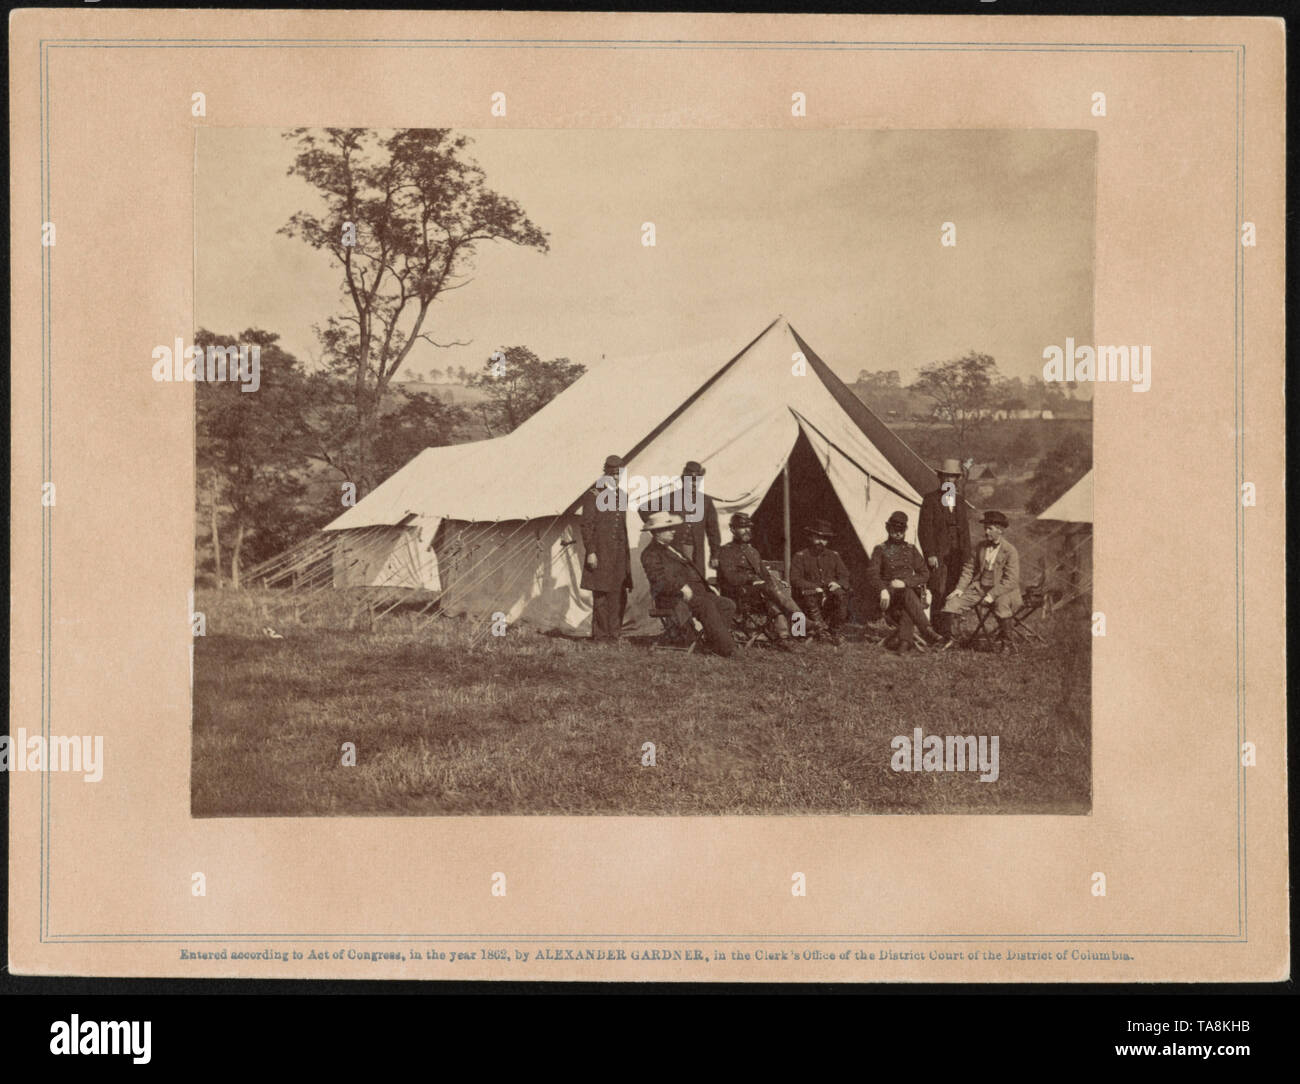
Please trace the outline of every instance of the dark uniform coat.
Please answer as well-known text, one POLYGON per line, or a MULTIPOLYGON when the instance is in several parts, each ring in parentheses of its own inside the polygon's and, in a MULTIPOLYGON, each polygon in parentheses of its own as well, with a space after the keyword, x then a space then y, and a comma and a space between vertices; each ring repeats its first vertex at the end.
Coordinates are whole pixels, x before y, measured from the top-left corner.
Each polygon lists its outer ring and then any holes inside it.
POLYGON ((925 559, 915 546, 905 541, 895 541, 891 539, 875 547, 871 556, 869 568, 873 590, 889 589, 891 581, 900 580, 909 588, 923 588, 930 578, 930 571, 925 559))
MULTIPOLYGON (((696 522, 687 521, 678 530, 673 539, 673 545, 680 550, 686 546, 691 546, 691 559, 698 569, 707 577, 707 568, 705 548, 706 538, 710 555, 717 556, 722 545, 719 518, 715 502, 709 495, 697 491, 694 498, 702 504, 702 518, 696 522)), ((684 515, 686 509, 680 509, 684 515)))
POLYGON ((599 503, 603 505, 613 506, 613 510, 602 509, 597 503, 598 487, 594 486, 584 496, 581 507, 580 529, 584 548, 583 569, 580 588, 596 592, 606 592, 632 588, 630 551, 626 517, 626 495, 618 489, 599 503), (597 556, 597 568, 593 570, 587 567, 586 556, 594 552, 597 556))
POLYGON ((729 597, 734 597, 742 593, 744 588, 752 586, 754 580, 768 581, 768 570, 755 547, 751 544, 733 540, 720 548, 717 552, 719 560, 719 578, 722 592, 729 597))
POLYGON ((794 554, 791 564, 791 584, 796 591, 810 592, 817 588, 825 589, 832 580, 847 589, 849 585, 849 573, 840 555, 829 547, 819 550, 814 546, 810 546, 794 554))

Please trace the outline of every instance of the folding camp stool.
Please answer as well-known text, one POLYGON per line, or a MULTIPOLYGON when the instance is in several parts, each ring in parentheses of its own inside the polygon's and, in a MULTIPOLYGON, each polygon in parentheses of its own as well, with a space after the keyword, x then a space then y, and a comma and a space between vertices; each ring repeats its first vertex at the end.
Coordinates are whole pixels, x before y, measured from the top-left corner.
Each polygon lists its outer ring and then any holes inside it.
POLYGON ((1047 645, 1046 637, 1029 623, 1030 619, 1044 607, 1046 596, 1042 583, 1026 587, 1022 592, 1023 603, 1014 613, 1012 617, 1013 624, 1012 635, 1026 642, 1047 645))
POLYGON ((663 633, 657 642, 652 645, 652 649, 674 650, 692 653, 703 637, 703 626, 693 616, 686 622, 680 621, 674 608, 651 608, 650 616, 660 619, 663 629, 663 633))
POLYGON ((976 603, 973 611, 977 621, 975 630, 962 640, 962 645, 978 650, 992 650, 998 638, 999 628, 993 604, 986 604, 981 601, 976 603))

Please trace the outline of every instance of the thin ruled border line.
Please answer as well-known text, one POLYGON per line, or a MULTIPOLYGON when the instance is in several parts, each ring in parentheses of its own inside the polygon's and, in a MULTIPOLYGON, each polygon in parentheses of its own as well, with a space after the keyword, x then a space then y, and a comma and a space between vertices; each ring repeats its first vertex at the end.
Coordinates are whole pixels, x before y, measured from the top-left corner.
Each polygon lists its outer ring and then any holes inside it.
MULTIPOLYGON (((726 40, 658 41, 651 39, 207 39, 85 38, 40 40, 40 65, 42 222, 51 221, 49 53, 53 48, 413 48, 660 49, 664 50, 1002 52, 1235 53, 1236 192, 1234 225, 1234 469, 1237 558, 1236 591, 1237 744, 1234 750, 1238 788, 1238 923, 1236 936, 1212 934, 1056 935, 1007 934, 937 935, 754 935, 749 937, 692 935, 562 935, 333 934, 53 934, 49 929, 52 790, 45 771, 41 775, 40 943, 167 943, 182 940, 238 943, 274 940, 352 939, 359 942, 420 940, 521 942, 526 941, 703 941, 732 942, 807 941, 931 943, 995 940, 1039 942, 1118 943, 1170 942, 1247 943, 1246 776, 1240 760, 1246 725, 1246 695, 1241 680, 1245 665, 1244 524, 1240 489, 1244 475, 1245 269, 1240 234, 1244 211, 1242 180, 1245 156, 1245 43, 1215 43, 923 42, 812 41, 798 42, 726 40)), ((42 312, 43 482, 52 475, 52 247, 43 245, 42 312)), ((42 732, 48 743, 51 721, 52 594, 52 513, 47 505, 42 516, 42 732)))

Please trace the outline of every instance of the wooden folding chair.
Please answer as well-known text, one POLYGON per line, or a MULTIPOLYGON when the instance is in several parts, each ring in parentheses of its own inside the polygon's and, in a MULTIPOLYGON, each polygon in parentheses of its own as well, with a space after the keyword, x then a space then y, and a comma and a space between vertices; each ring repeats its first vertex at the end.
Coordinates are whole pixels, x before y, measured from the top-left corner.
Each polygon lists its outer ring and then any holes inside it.
POLYGON ((754 644, 760 636, 766 636, 770 619, 765 605, 761 599, 757 602, 746 602, 742 599, 733 599, 736 603, 736 611, 732 626, 732 638, 741 648, 748 648, 754 644))
POLYGON ((703 639, 703 626, 693 616, 687 621, 683 622, 679 620, 676 610, 671 608, 652 608, 649 615, 661 621, 663 632, 657 641, 651 645, 652 650, 670 650, 681 651, 690 654, 703 639))

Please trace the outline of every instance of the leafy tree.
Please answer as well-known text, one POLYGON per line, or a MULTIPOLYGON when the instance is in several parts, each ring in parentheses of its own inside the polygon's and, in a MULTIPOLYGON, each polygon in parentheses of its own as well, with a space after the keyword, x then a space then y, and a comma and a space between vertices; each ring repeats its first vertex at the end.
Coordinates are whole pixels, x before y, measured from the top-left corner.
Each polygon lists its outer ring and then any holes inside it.
POLYGON ((196 347, 257 347, 259 386, 256 392, 245 392, 240 380, 196 381, 196 497, 207 520, 217 587, 228 568, 231 586, 239 588, 242 567, 280 552, 305 525, 301 499, 306 489, 296 470, 303 463, 295 418, 305 376, 295 358, 277 345, 278 334, 249 328, 236 338, 199 329, 195 336, 196 347))
POLYGON ((372 449, 375 467, 378 478, 386 478, 426 448, 453 443, 457 428, 469 422, 470 415, 465 409, 443 401, 435 395, 422 392, 414 393, 401 389, 394 406, 383 415, 372 449))
POLYGON ((516 203, 487 187, 483 170, 465 154, 469 140, 446 129, 400 129, 388 134, 361 128, 297 129, 285 134, 298 149, 289 173, 305 180, 323 199, 323 212, 299 211, 280 231, 326 253, 342 273, 341 294, 346 312, 329 318, 319 333, 327 366, 334 375, 348 378, 353 419, 347 473, 363 496, 379 480, 374 447, 385 394, 418 339, 442 347, 458 344, 436 342, 428 329, 431 305, 446 291, 467 285, 478 245, 496 240, 546 252, 549 240, 516 203))
POLYGON ((992 404, 997 373, 995 360, 989 355, 972 351, 963 357, 945 362, 935 362, 924 366, 909 388, 933 400, 933 415, 951 428, 956 441, 959 457, 966 454, 969 435, 980 426, 992 404))
POLYGON ((1021 424, 1009 445, 1006 453, 1009 460, 1016 463, 1025 463, 1038 455, 1039 445, 1033 433, 1027 425, 1021 424))
POLYGON ((465 377, 469 386, 484 389, 488 398, 480 407, 480 413, 489 431, 509 432, 516 428, 587 371, 582 364, 561 358, 542 361, 529 347, 511 346, 485 361, 482 371, 465 377))
POLYGON ((1027 512, 1038 514, 1064 493, 1092 467, 1092 444, 1088 438, 1078 433, 1069 433, 1061 438, 1055 446, 1044 455, 1030 484, 1030 495, 1025 504, 1027 512))

